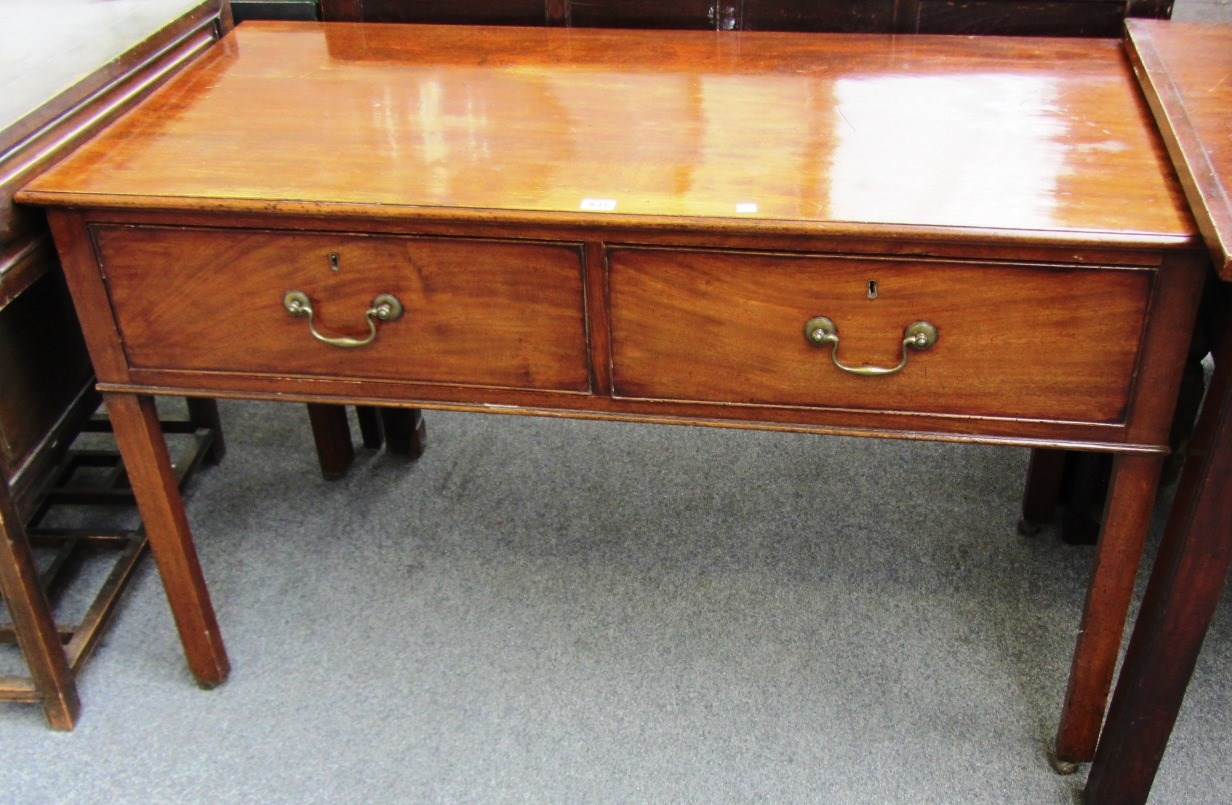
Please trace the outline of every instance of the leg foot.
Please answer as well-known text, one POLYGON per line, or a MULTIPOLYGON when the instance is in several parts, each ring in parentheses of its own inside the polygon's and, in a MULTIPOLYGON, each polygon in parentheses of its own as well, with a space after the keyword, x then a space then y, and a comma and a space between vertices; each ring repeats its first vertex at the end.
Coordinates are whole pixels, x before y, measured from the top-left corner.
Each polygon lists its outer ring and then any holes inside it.
POLYGON ((1044 528, 1043 524, 1032 522, 1023 517, 1019 519, 1017 526, 1017 531, 1021 536, 1031 538, 1038 536, 1044 528))
POLYGON ((1081 763, 1066 761, 1058 758, 1055 747, 1050 746, 1048 752, 1048 762, 1053 771, 1059 775, 1066 776, 1075 774, 1081 767, 1081 763))

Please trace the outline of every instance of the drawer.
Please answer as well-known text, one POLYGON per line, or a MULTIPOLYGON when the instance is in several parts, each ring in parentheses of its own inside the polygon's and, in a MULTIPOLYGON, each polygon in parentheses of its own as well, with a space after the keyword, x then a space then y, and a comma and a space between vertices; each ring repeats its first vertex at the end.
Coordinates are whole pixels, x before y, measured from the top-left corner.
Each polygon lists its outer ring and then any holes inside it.
POLYGON ((615 394, 621 397, 1108 423, 1125 420, 1154 278, 1151 269, 1064 267, 646 249, 616 246, 607 252, 615 394), (934 324, 938 338, 930 348, 919 351, 903 347, 905 329, 919 320, 934 324), (834 323, 839 346, 812 343, 804 337, 805 324, 815 317, 826 317, 834 323), (860 377, 834 365, 834 354, 845 366, 894 368, 906 354, 907 364, 895 374, 860 377))
POLYGON ((93 233, 128 360, 134 368, 197 370, 377 379, 546 390, 589 391, 580 245, 537 242, 262 231, 100 226, 93 233), (367 339, 371 333, 367 312, 382 294, 394 295, 404 310, 397 320, 371 319, 376 338, 365 345, 348 349, 316 339, 311 330, 328 339, 367 339), (292 317, 284 307, 284 296, 299 290, 311 304, 312 317, 292 317))

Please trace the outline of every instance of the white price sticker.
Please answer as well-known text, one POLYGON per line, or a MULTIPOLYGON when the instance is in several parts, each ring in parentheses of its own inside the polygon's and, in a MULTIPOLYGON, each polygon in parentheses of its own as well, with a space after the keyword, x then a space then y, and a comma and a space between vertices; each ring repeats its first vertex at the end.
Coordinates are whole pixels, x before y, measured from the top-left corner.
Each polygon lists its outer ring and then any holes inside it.
POLYGON ((617 201, 614 199, 590 198, 583 198, 580 204, 580 209, 584 211, 613 211, 616 207, 617 201))
POLYGON ((736 203, 735 208, 737 213, 757 213, 758 207, 756 203, 748 202, 741 203, 736 203))

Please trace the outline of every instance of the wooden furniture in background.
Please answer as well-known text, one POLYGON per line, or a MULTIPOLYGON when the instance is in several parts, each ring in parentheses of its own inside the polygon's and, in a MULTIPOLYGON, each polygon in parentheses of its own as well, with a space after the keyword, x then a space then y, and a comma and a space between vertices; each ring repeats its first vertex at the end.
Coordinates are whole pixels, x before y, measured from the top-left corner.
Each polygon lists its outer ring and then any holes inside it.
MULTIPOLYGON (((388 453, 412 461, 422 456, 426 446, 426 428, 421 410, 413 409, 399 409, 358 404, 355 408, 364 448, 380 449, 383 445, 388 453)), ((307 407, 320 469, 326 480, 343 477, 353 462, 355 455, 346 407, 329 404, 309 403, 307 407)))
POLYGON ((248 20, 283 20, 316 21, 318 17, 317 0, 230 0, 232 12, 236 25, 248 20))
POLYGON ((858 0, 593 0, 320 0, 321 19, 328 21, 354 21, 632 28, 883 33, 986 34, 1115 37, 1120 35, 1122 21, 1129 16, 1165 18, 1171 14, 1172 0, 858 0))
POLYGON ((1212 321, 1217 327, 1214 374, 1128 649, 1086 789, 1088 803, 1133 803, 1146 801, 1223 588, 1232 559, 1232 289, 1232 181, 1232 80, 1232 25, 1165 24, 1134 20, 1127 28, 1129 49, 1139 77, 1221 281, 1212 321))
MULTIPOLYGON (((3 46, 0 50, 0 378, 0 524, 4 528, 0 558, 0 589, 13 621, 13 634, 30 669, 30 678, 0 679, 0 698, 41 702, 50 726, 71 729, 79 707, 73 679, 105 625, 106 617, 92 618, 74 634, 58 634, 29 546, 24 524, 34 517, 70 443, 99 403, 89 361, 42 212, 13 205, 15 189, 59 160, 205 50, 229 25, 225 3, 218 0, 152 0, 121 5, 85 0, 68 6, 19 1, 0 6, 3 46), (61 639, 70 641, 68 657, 61 639)), ((209 430, 209 459, 218 460, 224 450, 213 401, 198 398, 190 404, 190 421, 209 430)), ((108 584, 94 613, 106 616, 122 584, 108 584)), ((66 539, 66 550, 89 546, 89 538, 66 539)))
POLYGON ((227 659, 154 416, 153 393, 392 405, 1108 451, 1116 454, 1112 490, 1057 742, 1062 760, 1086 760, 1093 753, 1167 439, 1176 390, 1206 267, 1188 213, 1118 41, 920 38, 905 50, 892 37, 504 28, 246 23, 133 114, 22 192, 25 201, 49 206, 53 229, 193 673, 206 686, 226 678, 227 659), (314 142, 311 170, 294 151, 259 155, 239 146, 257 133, 284 142, 314 142), (313 338, 317 335, 367 345, 343 350, 313 338))
MULTIPOLYGON (((25 646, 33 639, 29 623, 37 623, 35 635, 41 634, 43 620, 51 621, 62 648, 63 665, 73 678, 81 671, 102 638, 131 577, 144 555, 148 544, 144 529, 135 512, 135 498, 121 457, 114 447, 101 447, 95 444, 72 444, 59 461, 48 484, 38 496, 33 513, 16 521, 30 546, 38 549, 43 558, 36 573, 28 550, 8 544, 4 572, 15 573, 15 579, 37 578, 39 592, 48 606, 32 606, 30 594, 17 605, 38 610, 36 615, 15 615, 12 623, 0 624, 0 642, 25 646), (107 570, 91 602, 73 622, 59 620, 58 603, 67 591, 80 582, 77 571, 87 564, 107 570), (70 511, 70 524, 61 519, 63 511, 70 511), (130 510, 124 517, 116 509, 130 510)), ((178 488, 183 489, 201 464, 211 459, 217 432, 189 420, 161 416, 159 429, 178 444, 174 474, 178 488)), ((43 701, 45 712, 59 711, 70 692, 60 687, 39 688, 39 672, 30 679, 4 679, 6 698, 28 701, 43 701)), ((30 667, 60 667, 60 651, 48 648, 36 657, 26 656, 30 667)), ((103 416, 95 416, 80 429, 86 434, 111 433, 110 422, 103 416)), ((55 719, 49 719, 54 726, 64 726, 55 719)))

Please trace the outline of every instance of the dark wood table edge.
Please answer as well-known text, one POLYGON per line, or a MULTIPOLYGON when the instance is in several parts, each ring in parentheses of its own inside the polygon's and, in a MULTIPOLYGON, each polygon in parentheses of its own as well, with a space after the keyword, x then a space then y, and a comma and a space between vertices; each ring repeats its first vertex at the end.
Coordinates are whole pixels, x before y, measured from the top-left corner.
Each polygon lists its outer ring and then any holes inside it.
MULTIPOLYGON (((1216 282, 1217 305, 1211 319, 1220 331, 1214 342, 1215 371, 1195 430, 1179 484, 1083 793, 1087 803, 1142 803, 1148 798, 1232 564, 1232 329, 1227 320, 1232 311, 1232 287, 1216 282)), ((1232 209, 1221 176, 1195 177, 1188 160, 1197 158, 1211 174, 1215 173, 1189 120, 1180 94, 1151 40, 1150 25, 1127 21, 1127 50, 1145 96, 1151 108, 1221 278, 1232 281, 1232 239, 1221 239, 1203 191, 1212 181, 1226 212, 1232 209)))
POLYGON ((1188 200, 1196 222, 1211 255, 1216 271, 1222 279, 1232 281, 1232 198, 1226 183, 1231 177, 1223 177, 1211 162, 1201 136, 1190 121, 1181 90, 1177 87, 1156 47, 1151 31, 1161 21, 1127 20, 1125 41, 1127 55, 1188 200))

